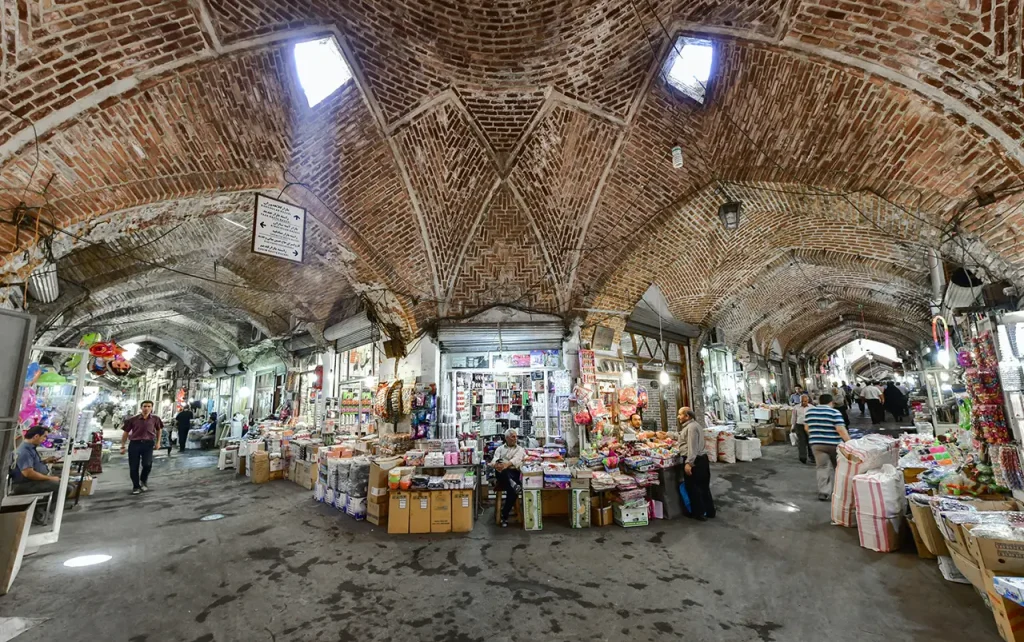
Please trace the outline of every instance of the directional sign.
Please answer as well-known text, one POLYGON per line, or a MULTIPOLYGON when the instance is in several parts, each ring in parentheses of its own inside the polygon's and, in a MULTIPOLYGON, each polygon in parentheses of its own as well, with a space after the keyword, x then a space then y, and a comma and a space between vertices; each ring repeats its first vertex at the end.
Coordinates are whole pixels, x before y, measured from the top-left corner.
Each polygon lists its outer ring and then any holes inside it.
POLYGON ((300 263, 303 262, 306 210, 281 201, 257 194, 253 226, 252 252, 300 263))

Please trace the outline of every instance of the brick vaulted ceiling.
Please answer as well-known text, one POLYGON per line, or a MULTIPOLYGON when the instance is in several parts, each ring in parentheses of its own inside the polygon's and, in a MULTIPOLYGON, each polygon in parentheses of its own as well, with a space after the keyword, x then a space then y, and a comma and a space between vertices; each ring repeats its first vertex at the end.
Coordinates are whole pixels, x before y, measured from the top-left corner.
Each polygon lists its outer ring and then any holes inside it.
MULTIPOLYGON (((272 336, 332 323, 359 297, 411 336, 438 317, 463 315, 496 303, 573 315, 583 309, 630 310, 653 282, 663 290, 677 319, 723 328, 730 342, 778 340, 787 351, 831 350, 857 331, 907 349, 923 336, 929 296, 925 249, 938 247, 946 260, 1024 285, 1019 184, 1024 180, 1024 10, 1019 0, 936 0, 901 4, 890 0, 465 0, 347 0, 0 0, 0 211, 7 222, 32 207, 19 226, 0 222, 3 283, 16 285, 49 254, 57 258, 63 293, 55 304, 30 303, 56 342, 72 342, 83 329, 164 336, 217 363, 239 349, 249 324, 272 336), (304 265, 297 266, 248 253, 253 194, 258 192, 306 206, 312 219, 304 265), (314 108, 306 107, 291 57, 292 43, 329 33, 337 37, 356 79, 314 108), (662 74, 673 41, 666 32, 712 39, 716 59, 707 102, 702 106, 667 87, 662 74), (717 206, 729 197, 745 204, 741 227, 729 233, 717 221, 717 206), (984 209, 970 205, 975 186, 1007 195, 984 209), (673 169, 669 151, 677 144, 684 149, 685 167, 673 169)), ((588 322, 616 322, 591 312, 588 322)))

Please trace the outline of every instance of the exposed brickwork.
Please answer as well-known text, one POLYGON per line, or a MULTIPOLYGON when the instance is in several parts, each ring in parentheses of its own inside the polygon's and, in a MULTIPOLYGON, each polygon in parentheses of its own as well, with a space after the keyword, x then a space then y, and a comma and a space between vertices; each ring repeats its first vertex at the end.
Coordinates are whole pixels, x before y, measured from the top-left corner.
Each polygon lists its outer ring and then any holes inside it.
MULTIPOLYGON (((22 198, 36 206, 49 179, 47 219, 92 237, 109 229, 116 248, 143 243, 176 270, 253 289, 207 283, 80 247, 61 264, 71 278, 88 283, 93 299, 74 318, 120 324, 134 310, 138 332, 159 328, 155 312, 180 297, 189 315, 213 303, 231 311, 213 315, 203 353, 222 356, 247 320, 276 333, 289 331, 291 317, 323 324, 344 308, 336 300, 366 292, 411 332, 436 315, 505 301, 564 312, 579 306, 629 310, 652 282, 662 287, 679 319, 724 327, 731 340, 781 344, 794 352, 830 347, 839 318, 864 311, 876 335, 904 347, 919 337, 928 292, 923 247, 939 244, 946 259, 984 263, 994 276, 1024 283, 1021 195, 964 215, 953 237, 939 233, 977 185, 991 190, 1024 180, 1021 8, 1019 0, 940 0, 906 5, 883 0, 660 0, 638 3, 639 22, 630 0, 493 0, 389 2, 374 0, 138 0, 35 2, 0 0, 0 101, 41 128, 40 167, 23 122, 0 111, 0 211, 8 212, 22 198), (297 267, 248 254, 245 231, 195 212, 200 203, 247 220, 244 202, 257 189, 276 196, 290 182, 283 196, 308 208, 311 218, 308 265, 297 267), (716 38, 716 64, 708 104, 700 107, 664 87, 651 49, 666 45, 654 16, 698 35, 703 25, 734 36, 716 38), (342 35, 357 80, 311 111, 298 91, 289 39, 333 32, 342 35), (741 230, 724 232, 716 215, 725 194, 745 203, 741 230), (672 169, 669 150, 684 146, 685 168, 672 169), (825 311, 817 310, 819 292, 839 302, 825 311), (268 296, 259 289, 287 289, 287 294, 268 296), (121 223, 95 229, 104 216, 121 223)), ((39 255, 20 252, 31 239, 0 223, 4 278, 25 274, 39 255)), ((197 327, 176 321, 167 327, 182 343, 197 327)))
POLYGON ((463 265, 455 286, 453 301, 456 310, 463 309, 471 310, 497 300, 516 303, 535 309, 552 309, 555 305, 556 295, 546 267, 546 261, 540 250, 541 244, 511 191, 506 186, 497 192, 485 218, 480 223, 480 230, 467 249, 463 265))

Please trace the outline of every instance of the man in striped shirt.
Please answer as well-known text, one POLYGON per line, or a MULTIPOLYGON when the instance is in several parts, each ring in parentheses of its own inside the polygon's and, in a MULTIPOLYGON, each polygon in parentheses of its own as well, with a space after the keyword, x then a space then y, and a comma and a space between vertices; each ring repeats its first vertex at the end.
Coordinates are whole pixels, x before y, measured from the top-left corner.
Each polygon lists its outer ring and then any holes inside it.
POLYGON ((805 420, 808 433, 808 441, 815 459, 819 501, 828 501, 832 491, 835 470, 837 463, 837 445, 850 439, 842 414, 831 405, 833 399, 830 394, 822 394, 819 398, 819 405, 806 410, 805 420))

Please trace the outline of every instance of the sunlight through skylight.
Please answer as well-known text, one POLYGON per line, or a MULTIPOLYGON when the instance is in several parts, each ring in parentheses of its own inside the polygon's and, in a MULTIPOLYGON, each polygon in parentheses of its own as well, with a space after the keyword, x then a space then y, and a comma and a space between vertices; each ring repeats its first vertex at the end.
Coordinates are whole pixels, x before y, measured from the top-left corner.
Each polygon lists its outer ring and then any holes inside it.
POLYGON ((352 78, 351 72, 343 57, 336 41, 332 36, 326 38, 298 43, 294 47, 294 54, 299 80, 310 107, 314 107, 328 97, 352 78))
POLYGON ((707 84, 710 77, 713 58, 713 47, 709 41, 684 38, 680 38, 670 53, 670 63, 667 73, 667 79, 670 84, 688 96, 701 103, 705 101, 707 84))

